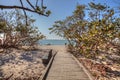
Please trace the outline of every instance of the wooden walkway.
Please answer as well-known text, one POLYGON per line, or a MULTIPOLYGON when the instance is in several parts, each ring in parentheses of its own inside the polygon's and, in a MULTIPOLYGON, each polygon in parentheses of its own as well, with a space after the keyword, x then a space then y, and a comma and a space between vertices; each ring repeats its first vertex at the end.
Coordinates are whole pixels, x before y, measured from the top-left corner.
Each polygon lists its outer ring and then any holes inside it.
POLYGON ((82 67, 80 67, 71 54, 64 51, 65 50, 60 50, 56 55, 51 67, 47 76, 46 80, 90 80, 86 73, 84 71, 82 67))

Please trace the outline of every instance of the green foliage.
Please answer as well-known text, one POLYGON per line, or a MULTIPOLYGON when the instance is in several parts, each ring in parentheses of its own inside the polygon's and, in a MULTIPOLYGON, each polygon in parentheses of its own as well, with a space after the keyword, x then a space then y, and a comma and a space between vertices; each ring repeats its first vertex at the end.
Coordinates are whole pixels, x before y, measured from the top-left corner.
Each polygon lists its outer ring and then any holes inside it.
POLYGON ((51 11, 49 10, 45 13, 49 16, 51 13, 51 11))
POLYGON ((105 10, 106 6, 103 5, 99 3, 100 4, 95 4, 94 2, 90 2, 89 5, 91 8, 98 10, 105 10))
POLYGON ((47 7, 46 6, 42 6, 42 8, 41 8, 38 6, 36 6, 36 10, 35 11, 41 15, 42 13, 42 15, 46 14, 44 15, 48 16, 52 13, 51 12, 50 10, 45 11, 47 7))
POLYGON ((15 11, 8 12, 4 12, 0 13, 0 20, 1 18, 0 25, 0 32, 4 33, 6 38, 4 39, 4 43, 2 44, 1 42, 0 45, 2 47, 17 47, 27 45, 32 46, 38 42, 36 41, 40 41, 38 40, 42 39, 46 37, 40 33, 37 27, 34 26, 34 24, 35 20, 29 17, 27 19, 28 25, 26 25, 25 17, 19 10, 15 10, 15 11))
POLYGON ((120 29, 119 27, 120 23, 120 19, 117 17, 115 17, 115 13, 116 14, 114 9, 110 8, 105 5, 105 6, 99 3, 100 4, 96 4, 92 2, 88 4, 90 6, 86 7, 85 5, 78 5, 73 13, 73 15, 68 17, 64 20, 60 21, 56 21, 52 28, 50 28, 52 34, 53 32, 56 33, 58 35, 63 37, 68 40, 71 46, 70 45, 70 50, 76 51, 79 54, 83 56, 91 58, 95 58, 99 53, 102 47, 103 50, 104 45, 111 44, 112 42, 116 37, 119 38, 120 34, 120 29), (88 17, 87 19, 85 18, 86 16, 88 17), (88 14, 86 13, 87 11, 88 13, 88 14), (74 42, 74 44, 71 43, 74 42))

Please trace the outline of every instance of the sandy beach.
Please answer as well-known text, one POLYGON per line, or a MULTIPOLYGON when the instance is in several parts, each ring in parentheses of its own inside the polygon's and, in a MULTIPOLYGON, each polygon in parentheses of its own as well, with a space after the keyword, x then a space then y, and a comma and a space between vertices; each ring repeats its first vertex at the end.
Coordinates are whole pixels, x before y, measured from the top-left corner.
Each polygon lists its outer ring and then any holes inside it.
POLYGON ((49 52, 48 48, 44 49, 41 49, 33 51, 27 51, 14 49, 6 50, 9 52, 0 53, 0 80, 2 79, 5 80, 3 79, 15 80, 13 79, 18 80, 24 80, 22 79, 29 80, 37 80, 41 76, 43 71, 44 71, 46 66, 42 63, 42 59, 41 59, 44 55, 49 53, 49 52))
POLYGON ((66 46, 64 45, 43 45, 38 47, 41 49, 52 49, 56 51, 66 51, 66 46))
MULTIPOLYGON (((38 46, 38 49, 40 50, 34 51, 27 51, 12 49, 10 50, 6 53, 0 53, 0 78, 4 80, 6 78, 11 78, 8 80, 15 80, 13 79, 21 80, 25 79, 26 80, 37 80, 43 73, 46 67, 42 62, 42 61, 41 57, 48 53, 50 49, 54 49, 52 50, 55 51, 66 52, 66 46, 64 45, 41 45, 43 46, 38 46)), ((115 75, 111 76, 111 79, 110 80, 117 79, 115 80, 119 80, 120 74, 119 69, 120 71, 120 66, 117 66, 119 68, 115 68, 116 66, 113 66, 117 64, 112 63, 112 65, 102 64, 99 65, 104 65, 109 67, 111 68, 110 71, 112 70, 115 73, 110 73, 115 75)), ((77 59, 81 61, 80 62, 84 64, 88 64, 88 65, 84 65, 88 67, 88 70, 90 66, 91 67, 89 64, 90 64, 90 60, 88 63, 88 60, 84 58, 84 61, 81 62, 82 57, 77 59)), ((93 70, 90 72, 94 71, 93 72, 97 70, 97 69, 93 67, 94 70, 93 70)), ((104 80, 108 80, 109 79, 104 78, 106 79, 101 78, 104 80)), ((106 76, 110 77, 109 75, 106 76)))
POLYGON ((65 51, 65 46, 63 45, 44 45, 42 46, 38 46, 38 49, 40 50, 32 51, 27 51, 14 49, 10 49, 3 53, 0 53, 0 79, 4 79, 9 78, 9 80, 20 79, 18 80, 23 80, 23 79, 27 80, 31 80, 31 79, 35 80, 39 78, 40 78, 40 77, 44 71, 46 67, 42 62, 42 58, 41 60, 42 56, 43 56, 48 53, 50 49, 53 49, 55 51, 65 51))

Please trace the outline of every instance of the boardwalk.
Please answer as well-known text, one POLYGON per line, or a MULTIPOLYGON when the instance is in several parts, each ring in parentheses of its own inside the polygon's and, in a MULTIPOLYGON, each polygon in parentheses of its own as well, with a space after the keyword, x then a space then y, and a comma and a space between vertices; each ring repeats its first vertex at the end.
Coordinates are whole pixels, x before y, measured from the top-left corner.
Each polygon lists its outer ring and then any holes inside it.
POLYGON ((57 55, 56 55, 50 70, 46 79, 47 80, 90 80, 86 74, 83 70, 82 67, 80 67, 76 61, 74 59, 71 54, 66 52, 65 50, 61 50, 66 48, 62 48, 62 49, 58 51, 57 55))

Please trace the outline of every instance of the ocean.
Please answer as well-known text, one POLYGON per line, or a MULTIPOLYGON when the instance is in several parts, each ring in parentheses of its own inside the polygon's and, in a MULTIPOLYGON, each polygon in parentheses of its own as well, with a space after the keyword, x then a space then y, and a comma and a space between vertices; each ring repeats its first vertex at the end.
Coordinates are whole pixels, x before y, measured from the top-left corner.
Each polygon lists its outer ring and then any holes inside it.
POLYGON ((40 40, 39 43, 41 45, 63 45, 68 44, 68 41, 66 40, 53 40, 47 39, 45 40, 40 40))

